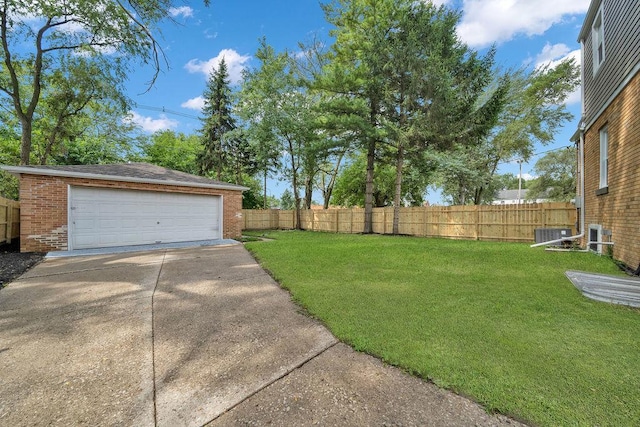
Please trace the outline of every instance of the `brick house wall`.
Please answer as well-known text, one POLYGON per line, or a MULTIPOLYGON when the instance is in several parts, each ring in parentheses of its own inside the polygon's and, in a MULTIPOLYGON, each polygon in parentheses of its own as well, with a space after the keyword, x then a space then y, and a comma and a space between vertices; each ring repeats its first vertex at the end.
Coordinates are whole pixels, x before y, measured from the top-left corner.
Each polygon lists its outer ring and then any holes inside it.
POLYGON ((640 73, 638 73, 585 133, 585 192, 584 196, 585 210, 585 225, 587 234, 589 224, 601 224, 604 229, 611 230, 611 239, 615 244, 613 248, 613 257, 634 268, 640 263, 640 73), (596 195, 599 185, 600 131, 606 124, 608 131, 608 190, 606 194, 596 195))
POLYGON ((222 238, 240 238, 242 227, 242 192, 238 191, 170 185, 152 184, 78 178, 37 175, 21 174, 20 181, 20 199, 21 207, 20 248, 21 252, 44 252, 62 250, 67 250, 68 234, 67 212, 68 202, 68 185, 136 190, 170 192, 205 195, 223 196, 223 223, 222 238))

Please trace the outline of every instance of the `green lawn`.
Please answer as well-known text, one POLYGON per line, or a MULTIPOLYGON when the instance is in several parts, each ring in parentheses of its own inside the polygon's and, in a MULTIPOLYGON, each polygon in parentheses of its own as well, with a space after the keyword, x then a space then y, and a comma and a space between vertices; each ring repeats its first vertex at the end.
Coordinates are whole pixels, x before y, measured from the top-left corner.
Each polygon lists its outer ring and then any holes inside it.
POLYGON ((276 240, 264 242, 250 242, 245 245, 309 313, 324 322, 338 338, 357 349, 371 354, 446 388, 475 399, 491 411, 498 411, 538 425, 640 425, 640 310, 593 301, 582 296, 563 274, 568 269, 619 274, 617 267, 609 259, 591 254, 549 252, 523 244, 465 241, 370 235, 346 235, 290 231, 258 233, 276 240))

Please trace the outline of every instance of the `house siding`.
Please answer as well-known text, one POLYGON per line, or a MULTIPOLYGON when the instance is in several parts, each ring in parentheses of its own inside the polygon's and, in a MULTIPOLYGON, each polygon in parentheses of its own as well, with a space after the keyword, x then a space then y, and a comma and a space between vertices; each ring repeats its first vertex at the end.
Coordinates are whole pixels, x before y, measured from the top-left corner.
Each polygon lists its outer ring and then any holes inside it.
POLYGON ((156 184, 151 184, 77 178, 22 174, 20 181, 21 222, 20 243, 22 252, 44 252, 62 250, 68 250, 68 222, 67 218, 68 190, 68 185, 79 186, 179 193, 223 196, 223 238, 237 238, 241 237, 242 221, 241 213, 242 205, 242 192, 238 191, 156 184))
POLYGON ((637 74, 585 133, 585 222, 587 227, 591 224, 601 224, 604 229, 611 230, 611 239, 615 244, 613 248, 613 257, 634 268, 640 263, 640 107, 640 74, 637 74), (608 194, 596 195, 599 185, 600 128, 607 126, 609 138, 609 155, 608 194))
MULTIPOLYGON (((590 20, 585 22, 583 32, 584 41, 583 62, 583 77, 584 91, 583 118, 585 123, 590 124, 597 119, 598 112, 605 107, 607 102, 640 61, 640 2, 636 0, 601 0, 604 28, 605 59, 594 77, 593 70, 593 56, 592 51, 593 38, 590 30, 593 24, 593 15, 590 20)), ((592 7, 598 6, 597 1, 592 7)))

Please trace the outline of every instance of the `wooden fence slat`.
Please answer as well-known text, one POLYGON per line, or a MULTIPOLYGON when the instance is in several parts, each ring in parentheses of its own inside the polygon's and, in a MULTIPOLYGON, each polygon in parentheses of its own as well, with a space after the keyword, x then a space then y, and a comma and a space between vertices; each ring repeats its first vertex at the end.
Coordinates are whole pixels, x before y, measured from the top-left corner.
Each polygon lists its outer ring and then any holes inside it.
POLYGON ((20 207, 19 202, 0 197, 0 243, 11 243, 12 239, 19 238, 20 212, 20 207))
MULTIPOLYGON (((576 207, 570 203, 544 203, 540 204, 462 206, 404 207, 400 209, 399 230, 400 234, 430 237, 440 237, 456 239, 491 240, 523 242, 533 242, 536 228, 574 228, 576 221, 576 207)), ((343 233, 361 233, 364 229, 364 209, 360 208, 301 211, 301 225, 303 229, 343 233)), ((295 211, 267 210, 243 210, 244 230, 261 229, 295 229, 295 211)), ((391 231, 393 226, 393 207, 373 208, 373 232, 383 234, 391 231)))

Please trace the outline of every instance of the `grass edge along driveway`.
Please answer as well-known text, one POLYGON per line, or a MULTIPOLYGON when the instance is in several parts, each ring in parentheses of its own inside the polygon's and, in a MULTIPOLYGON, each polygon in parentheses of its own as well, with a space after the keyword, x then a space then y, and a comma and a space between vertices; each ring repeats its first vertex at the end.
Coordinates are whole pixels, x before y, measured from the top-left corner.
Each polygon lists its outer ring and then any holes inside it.
POLYGON ((640 425, 640 310, 593 301, 583 297, 563 274, 569 269, 612 274, 621 274, 610 259, 587 253, 567 253, 549 252, 523 244, 451 240, 372 235, 349 235, 288 231, 259 233, 276 240, 265 242, 250 242, 245 245, 308 312, 323 321, 340 340, 448 389, 473 398, 491 411, 503 413, 538 425, 640 425))

